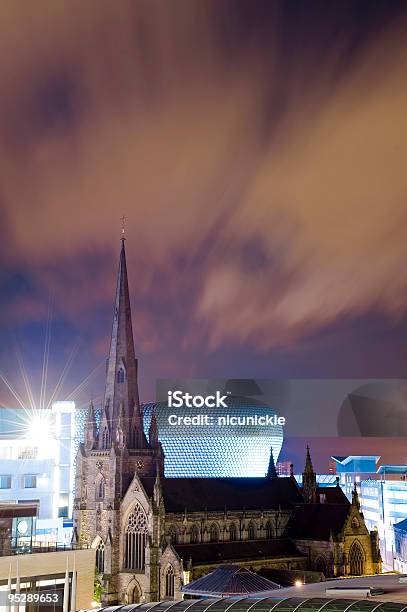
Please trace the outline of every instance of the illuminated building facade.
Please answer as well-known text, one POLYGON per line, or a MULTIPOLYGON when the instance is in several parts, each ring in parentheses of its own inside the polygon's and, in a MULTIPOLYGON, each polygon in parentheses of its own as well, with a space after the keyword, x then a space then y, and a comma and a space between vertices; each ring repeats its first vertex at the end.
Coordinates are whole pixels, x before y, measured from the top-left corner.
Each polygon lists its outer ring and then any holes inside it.
POLYGON ((359 494, 361 493, 360 486, 361 481, 370 478, 376 478, 377 463, 381 456, 365 455, 352 455, 350 456, 332 456, 331 459, 336 463, 336 474, 338 475, 340 485, 344 491, 349 500, 351 500, 355 485, 359 494))
MULTIPOLYGON (((149 429, 153 412, 156 416, 160 439, 166 459, 165 464, 165 477, 262 477, 267 473, 270 451, 272 447, 274 460, 276 464, 283 442, 283 428, 279 425, 264 427, 252 425, 219 427, 182 426, 172 426, 168 424, 169 407, 163 402, 145 404, 144 409, 144 428, 146 435, 149 429)), ((265 411, 270 415, 276 415, 275 411, 260 401, 250 397, 228 395, 226 400, 228 414, 240 417, 249 417, 265 411)), ((225 409, 211 409, 211 414, 216 422, 217 417, 224 414, 225 409)), ((177 415, 182 415, 182 411, 189 415, 194 413, 190 408, 177 409, 177 415)))
POLYGON ((365 517, 366 524, 372 529, 377 529, 379 536, 382 557, 387 569, 392 570, 405 571, 407 559, 403 560, 397 552, 395 537, 395 526, 407 517, 407 482, 404 478, 407 474, 407 466, 398 466, 382 465, 378 470, 375 480, 371 478, 361 481, 360 485, 362 509, 365 517))
POLYGON ((70 539, 72 524, 70 518, 72 514, 74 471, 75 406, 74 402, 55 402, 50 409, 35 410, 21 409, 0 409, 0 503, 8 503, 25 504, 34 503, 38 504, 37 537, 46 540, 62 541, 70 539))

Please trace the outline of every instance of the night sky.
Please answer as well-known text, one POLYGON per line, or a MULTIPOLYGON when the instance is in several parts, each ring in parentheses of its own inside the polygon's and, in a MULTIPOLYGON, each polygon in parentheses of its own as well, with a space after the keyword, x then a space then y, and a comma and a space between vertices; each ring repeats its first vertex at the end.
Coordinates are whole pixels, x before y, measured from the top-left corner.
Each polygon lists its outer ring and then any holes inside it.
MULTIPOLYGON (((66 363, 72 363, 57 397, 100 401, 111 322, 122 215, 126 215, 127 253, 136 349, 140 362, 141 399, 151 400, 157 377, 404 377, 407 373, 407 169, 407 3, 384 0, 309 1, 126 0, 16 2, 5 0, 0 6, 0 370, 26 401, 20 365, 22 359, 35 394, 39 398, 47 320, 50 345, 46 398, 50 396, 66 363), (70 395, 92 371, 87 382, 70 395)), ((4 383, 0 385, 0 401, 8 406, 17 404, 4 383)))

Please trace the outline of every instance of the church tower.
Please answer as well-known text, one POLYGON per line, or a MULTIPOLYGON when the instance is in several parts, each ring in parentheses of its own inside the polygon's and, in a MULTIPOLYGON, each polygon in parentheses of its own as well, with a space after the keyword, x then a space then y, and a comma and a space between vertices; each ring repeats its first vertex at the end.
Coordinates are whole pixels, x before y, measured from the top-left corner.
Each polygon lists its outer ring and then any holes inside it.
POLYGON ((163 475, 164 458, 156 427, 152 427, 148 442, 143 429, 143 417, 139 398, 137 376, 137 360, 135 356, 125 250, 125 239, 123 234, 121 242, 109 356, 107 362, 104 399, 98 428, 93 401, 90 405, 85 428, 84 442, 80 445, 76 461, 74 512, 74 542, 96 548, 96 573, 104 587, 106 601, 118 601, 119 578, 123 568, 123 536, 121 532, 123 500, 135 479, 147 477, 155 478, 163 475))

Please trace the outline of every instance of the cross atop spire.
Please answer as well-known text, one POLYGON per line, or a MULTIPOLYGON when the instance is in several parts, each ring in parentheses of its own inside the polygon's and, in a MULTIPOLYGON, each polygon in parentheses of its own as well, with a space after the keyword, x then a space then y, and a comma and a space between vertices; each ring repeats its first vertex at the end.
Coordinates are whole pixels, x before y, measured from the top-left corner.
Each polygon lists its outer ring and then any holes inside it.
POLYGON ((124 214, 121 218, 122 224, 121 239, 122 241, 126 240, 125 233, 125 227, 126 217, 124 214))

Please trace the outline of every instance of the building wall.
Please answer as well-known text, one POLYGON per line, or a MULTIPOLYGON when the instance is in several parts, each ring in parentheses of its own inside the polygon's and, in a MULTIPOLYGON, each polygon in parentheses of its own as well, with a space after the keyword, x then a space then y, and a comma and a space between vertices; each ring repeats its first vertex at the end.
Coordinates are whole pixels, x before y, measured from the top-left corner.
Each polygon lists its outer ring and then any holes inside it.
POLYGON ((394 529, 395 541, 395 569, 400 572, 407 573, 407 532, 404 530, 394 529))
POLYGON ((218 541, 230 541, 230 528, 232 524, 236 527, 237 540, 249 540, 249 528, 254 527, 255 539, 263 539, 267 537, 268 528, 271 529, 272 537, 282 537, 291 514, 291 510, 269 510, 243 511, 211 512, 188 512, 187 515, 170 513, 165 515, 165 535, 168 541, 174 544, 192 544, 191 535, 193 528, 197 528, 199 532, 198 543, 211 542, 211 527, 215 526, 219 534, 218 541), (174 540, 174 530, 177 535, 174 540))
MULTIPOLYGON (((81 550, 18 555, 18 568, 21 582, 25 582, 24 578, 36 577, 40 580, 46 580, 51 576, 56 574, 64 576, 68 560, 68 568, 71 573, 74 566, 74 560, 77 573, 77 609, 87 609, 91 607, 93 598, 94 582, 95 550, 90 549, 81 550)), ((16 576, 17 556, 11 557, 0 557, 0 580, 4 583, 8 578, 10 565, 11 563, 11 573, 13 580, 16 576)))
POLYGON ((395 543, 393 526, 402 520, 407 517, 407 482, 399 480, 373 480, 369 479, 361 482, 361 506, 365 519, 367 527, 371 530, 377 528, 380 542, 380 547, 383 561, 387 569, 395 569, 395 543))
POLYGON ((72 516, 74 455, 74 416, 75 406, 74 402, 55 402, 50 409, 39 411, 7 410, 10 431, 3 433, 0 442, 0 475, 11 475, 11 488, 0 488, 0 502, 22 502, 30 500, 39 500, 39 519, 57 519, 59 515, 72 516), (36 486, 28 488, 23 485, 26 474, 36 476, 36 486))

